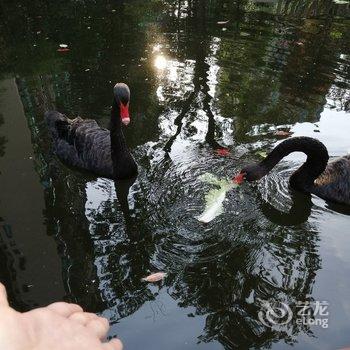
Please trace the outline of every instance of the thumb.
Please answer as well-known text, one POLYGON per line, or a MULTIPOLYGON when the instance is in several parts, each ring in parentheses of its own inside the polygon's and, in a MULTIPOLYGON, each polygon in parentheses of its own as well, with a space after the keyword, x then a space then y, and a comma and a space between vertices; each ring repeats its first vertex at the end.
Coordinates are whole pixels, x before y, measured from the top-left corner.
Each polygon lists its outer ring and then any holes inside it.
POLYGON ((6 290, 3 284, 0 281, 0 307, 8 307, 9 305, 8 303, 6 290))

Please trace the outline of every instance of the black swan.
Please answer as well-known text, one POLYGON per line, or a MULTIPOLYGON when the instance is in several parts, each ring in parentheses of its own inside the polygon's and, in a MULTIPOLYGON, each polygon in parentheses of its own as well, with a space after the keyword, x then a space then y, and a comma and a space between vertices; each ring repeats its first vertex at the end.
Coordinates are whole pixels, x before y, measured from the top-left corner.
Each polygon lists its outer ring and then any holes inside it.
POLYGON ((53 145, 54 151, 60 159, 69 165, 89 171, 97 175, 113 179, 129 179, 133 177, 137 174, 137 166, 133 158, 128 149, 122 130, 122 123, 127 126, 130 122, 129 111, 130 91, 127 85, 123 83, 119 83, 114 86, 114 96, 111 113, 110 124, 110 130, 105 129, 100 127, 95 120, 79 118, 69 119, 64 115, 56 111, 50 111, 45 113, 45 118, 53 140, 53 145))
POLYGON ((308 137, 295 137, 286 140, 279 144, 274 149, 261 163, 245 166, 233 180, 239 184, 245 181, 249 182, 258 180, 270 172, 273 167, 283 158, 293 152, 304 152, 307 156, 307 161, 290 176, 290 188, 307 193, 312 193, 326 200, 336 203, 350 205, 350 154, 332 161, 328 165, 329 156, 326 147, 318 140, 308 137))

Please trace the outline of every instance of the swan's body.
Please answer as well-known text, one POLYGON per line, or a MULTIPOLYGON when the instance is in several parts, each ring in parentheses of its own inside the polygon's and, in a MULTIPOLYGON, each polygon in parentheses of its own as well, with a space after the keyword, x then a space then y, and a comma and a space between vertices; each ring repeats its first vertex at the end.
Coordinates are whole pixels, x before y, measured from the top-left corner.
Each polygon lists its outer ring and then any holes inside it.
POLYGON ((308 193, 312 193, 324 199, 337 203, 350 205, 350 155, 345 156, 328 163, 329 158, 327 148, 319 141, 309 137, 295 137, 286 140, 279 144, 275 148, 262 162, 245 167, 236 178, 236 181, 241 182, 245 180, 250 181, 254 181, 258 180, 270 172, 273 167, 284 157, 293 152, 304 152, 307 156, 307 160, 290 178, 290 185, 293 189, 308 193))
POLYGON ((78 118, 70 119, 56 111, 50 111, 45 114, 46 121, 53 140, 53 145, 54 151, 60 159, 69 165, 86 170, 100 176, 115 179, 127 179, 131 178, 137 174, 137 166, 133 158, 128 149, 122 130, 122 123, 127 124, 130 122, 128 111, 123 110, 124 105, 128 107, 129 97, 128 92, 129 90, 125 84, 117 84, 115 88, 115 97, 113 104, 111 115, 111 131, 100 127, 95 120, 78 118))
POLYGON ((350 205, 350 155, 346 155, 333 161, 329 163, 324 172, 316 179, 312 188, 310 192, 313 193, 322 198, 337 203, 350 205))

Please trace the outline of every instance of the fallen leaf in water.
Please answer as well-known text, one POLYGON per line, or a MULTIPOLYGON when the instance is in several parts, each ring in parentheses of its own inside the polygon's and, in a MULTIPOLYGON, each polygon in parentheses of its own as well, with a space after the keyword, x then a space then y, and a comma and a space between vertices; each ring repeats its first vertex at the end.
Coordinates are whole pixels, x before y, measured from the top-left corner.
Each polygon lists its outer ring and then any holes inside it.
POLYGON ((225 21, 218 21, 217 24, 220 25, 224 25, 230 22, 229 21, 229 20, 225 21))
POLYGON ((167 273, 163 272, 158 272, 150 275, 141 279, 141 281, 152 283, 154 283, 163 280, 167 275, 167 273))
POLYGON ((259 151, 255 152, 255 154, 263 158, 266 158, 267 157, 267 153, 264 151, 259 151))
POLYGON ((292 135, 293 133, 289 131, 280 130, 276 130, 274 133, 275 136, 287 136, 287 137, 292 135))
POLYGON ((220 149, 216 149, 215 151, 218 155, 223 156, 228 156, 230 153, 229 149, 225 148, 218 148, 220 149))
POLYGON ((199 180, 202 182, 209 184, 215 185, 220 187, 223 186, 226 181, 227 180, 221 180, 216 176, 210 173, 205 173, 200 176, 199 175, 199 180))
POLYGON ((203 182, 205 182, 216 186, 220 188, 213 189, 208 192, 205 197, 206 204, 205 208, 203 212, 200 216, 196 217, 197 220, 204 223, 208 223, 218 216, 223 213, 223 203, 226 197, 226 193, 233 188, 238 187, 238 184, 235 184, 232 180, 224 179, 218 179, 215 175, 208 173, 204 173, 199 179, 203 182))
POLYGON ((340 32, 336 31, 332 31, 330 34, 330 36, 334 39, 338 39, 342 38, 343 34, 340 32))
POLYGON ((59 52, 67 52, 71 50, 68 48, 60 48, 56 50, 59 52))

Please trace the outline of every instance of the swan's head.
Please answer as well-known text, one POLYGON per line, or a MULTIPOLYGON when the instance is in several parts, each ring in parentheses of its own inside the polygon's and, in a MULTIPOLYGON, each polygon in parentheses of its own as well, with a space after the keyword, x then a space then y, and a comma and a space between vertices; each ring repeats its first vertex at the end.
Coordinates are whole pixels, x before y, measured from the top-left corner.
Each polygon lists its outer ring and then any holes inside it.
POLYGON ((267 174, 267 169, 261 164, 252 164, 243 168, 238 175, 237 175, 233 178, 233 182, 237 184, 241 184, 245 181, 246 181, 250 182, 259 180, 267 174))
POLYGON ((114 93, 114 97, 118 106, 119 106, 121 120, 124 125, 128 125, 130 122, 129 108, 130 96, 130 90, 128 86, 124 83, 117 83, 114 87, 113 91, 114 93))

